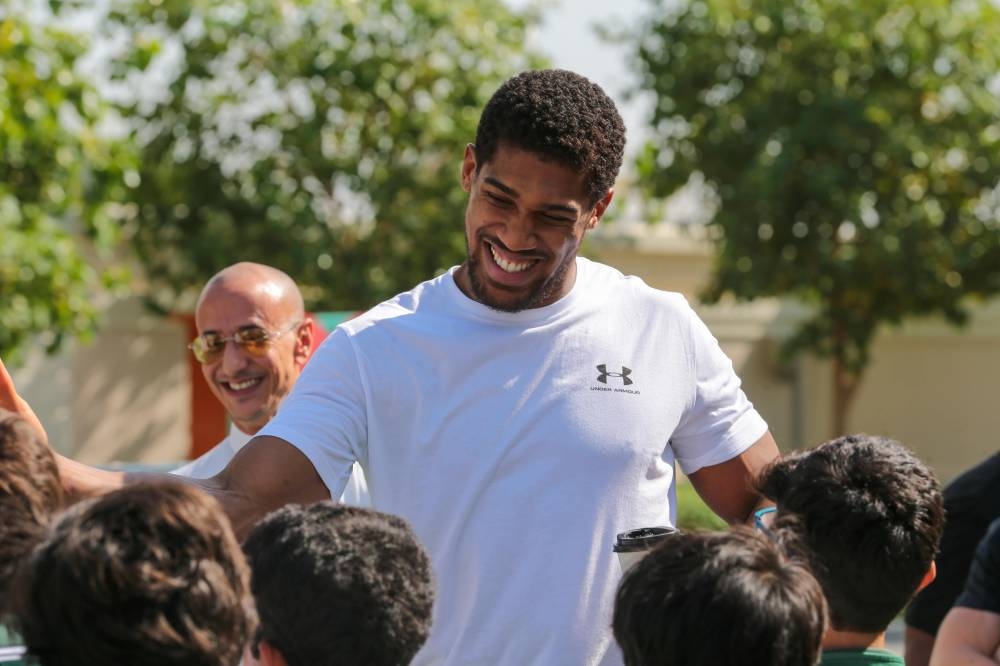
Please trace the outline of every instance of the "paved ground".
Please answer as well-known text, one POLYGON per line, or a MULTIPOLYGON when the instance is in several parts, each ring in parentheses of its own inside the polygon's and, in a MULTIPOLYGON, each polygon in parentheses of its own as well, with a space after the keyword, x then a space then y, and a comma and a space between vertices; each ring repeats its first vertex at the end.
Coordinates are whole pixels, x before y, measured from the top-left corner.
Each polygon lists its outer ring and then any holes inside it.
POLYGON ((887 637, 886 646, 888 650, 902 656, 904 652, 903 635, 904 637, 904 624, 902 619, 895 619, 887 631, 887 637))

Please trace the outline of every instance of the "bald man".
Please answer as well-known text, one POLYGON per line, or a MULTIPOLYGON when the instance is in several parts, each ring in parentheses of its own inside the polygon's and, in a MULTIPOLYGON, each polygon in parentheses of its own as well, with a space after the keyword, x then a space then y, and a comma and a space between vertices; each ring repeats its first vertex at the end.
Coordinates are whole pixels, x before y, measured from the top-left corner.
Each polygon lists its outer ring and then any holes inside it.
MULTIPOLYGON (((207 282, 198 300, 195 317, 198 336, 189 346, 201 366, 206 382, 230 416, 231 424, 228 436, 205 454, 174 471, 175 474, 200 479, 211 477, 222 471, 239 450, 271 419, 297 379, 314 346, 313 330, 304 308, 303 298, 295 282, 284 272, 262 264, 243 262, 225 268, 207 282)), ((371 506, 364 475, 356 464, 340 501, 357 506, 371 506)))

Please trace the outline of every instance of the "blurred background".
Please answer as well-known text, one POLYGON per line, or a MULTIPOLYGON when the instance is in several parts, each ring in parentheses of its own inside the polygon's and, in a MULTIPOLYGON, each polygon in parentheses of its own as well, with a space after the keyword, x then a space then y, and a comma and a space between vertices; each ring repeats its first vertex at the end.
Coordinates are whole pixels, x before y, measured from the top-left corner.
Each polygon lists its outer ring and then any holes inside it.
POLYGON ((284 269, 300 283, 311 309, 330 325, 460 263, 465 253, 459 165, 484 103, 502 80, 528 67, 571 68, 597 81, 620 103, 629 133, 627 157, 611 212, 588 240, 584 253, 689 298, 730 355, 748 392, 784 449, 815 445, 839 433, 865 431, 901 439, 947 479, 997 450, 1000 314, 1000 12, 990 0, 620 0, 616 3, 459 0, 7 0, 0 9, 0 352, 58 448, 86 462, 179 460, 218 441, 227 426, 188 353, 194 300, 206 278, 236 260, 260 261, 284 269))

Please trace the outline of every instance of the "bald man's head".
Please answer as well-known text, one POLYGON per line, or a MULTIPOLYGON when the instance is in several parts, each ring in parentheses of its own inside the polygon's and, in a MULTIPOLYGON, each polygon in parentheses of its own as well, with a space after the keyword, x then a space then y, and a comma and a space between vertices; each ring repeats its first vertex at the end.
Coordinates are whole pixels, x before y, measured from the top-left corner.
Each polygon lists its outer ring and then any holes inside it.
POLYGON ((256 293, 261 300, 268 300, 277 306, 289 309, 293 316, 304 317, 304 303, 300 290, 292 278, 282 271, 267 265, 250 262, 241 262, 227 267, 215 274, 205 285, 198 300, 197 309, 200 310, 203 303, 213 292, 219 290, 232 293, 256 293))
POLYGON ((312 333, 305 312, 301 293, 293 280, 281 270, 261 264, 242 262, 225 268, 210 279, 199 297, 195 314, 203 373, 211 389, 229 413, 235 425, 248 434, 255 434, 275 413, 281 400, 292 387, 308 357, 312 344, 312 333))

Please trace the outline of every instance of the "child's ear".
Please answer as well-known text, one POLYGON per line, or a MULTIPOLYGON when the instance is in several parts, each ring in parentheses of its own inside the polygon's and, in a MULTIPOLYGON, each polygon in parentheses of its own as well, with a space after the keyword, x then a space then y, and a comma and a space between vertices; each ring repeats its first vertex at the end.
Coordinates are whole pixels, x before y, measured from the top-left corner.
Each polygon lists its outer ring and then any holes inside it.
POLYGON ((936 563, 932 561, 919 586, 917 590, 918 592, 923 589, 929 585, 935 580, 936 576, 936 563))

